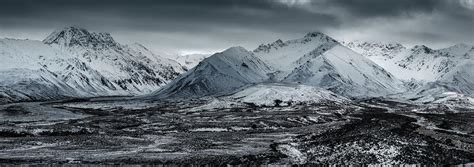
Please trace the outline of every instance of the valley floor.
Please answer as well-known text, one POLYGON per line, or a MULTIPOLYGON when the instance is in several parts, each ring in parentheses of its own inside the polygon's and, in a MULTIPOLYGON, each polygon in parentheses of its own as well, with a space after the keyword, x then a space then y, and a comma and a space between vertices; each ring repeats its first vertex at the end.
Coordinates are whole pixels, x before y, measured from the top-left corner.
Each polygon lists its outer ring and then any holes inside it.
POLYGON ((215 107, 208 107, 212 102, 206 100, 146 102, 131 99, 111 98, 101 98, 38 103, 19 103, 0 106, 0 163, 34 164, 41 163, 140 164, 301 164, 307 163, 328 164, 464 164, 474 161, 474 112, 431 114, 416 112, 420 106, 374 99, 361 101, 354 104, 338 105, 329 102, 316 104, 298 104, 282 107, 268 107, 232 104, 215 107))

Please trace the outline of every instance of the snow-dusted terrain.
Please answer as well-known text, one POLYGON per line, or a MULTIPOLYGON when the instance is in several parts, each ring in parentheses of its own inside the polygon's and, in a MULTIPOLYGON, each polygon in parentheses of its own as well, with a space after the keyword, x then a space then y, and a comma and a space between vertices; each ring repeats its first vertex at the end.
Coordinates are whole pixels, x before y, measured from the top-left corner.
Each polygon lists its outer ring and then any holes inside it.
POLYGON ((186 70, 177 62, 154 54, 140 44, 124 45, 118 43, 107 33, 91 33, 84 29, 75 27, 67 27, 54 32, 43 41, 7 39, 0 39, 0 56, 2 60, 0 64, 0 102, 56 99, 66 97, 129 95, 145 94, 156 90, 186 70))
POLYGON ((229 97, 231 100, 246 103, 252 103, 256 105, 262 106, 263 105, 268 106, 272 106, 276 103, 281 106, 286 106, 297 105, 303 103, 319 103, 327 101, 336 102, 342 103, 350 101, 346 98, 338 95, 332 92, 319 88, 310 86, 294 84, 272 83, 266 84, 259 84, 246 87, 234 94, 229 97))

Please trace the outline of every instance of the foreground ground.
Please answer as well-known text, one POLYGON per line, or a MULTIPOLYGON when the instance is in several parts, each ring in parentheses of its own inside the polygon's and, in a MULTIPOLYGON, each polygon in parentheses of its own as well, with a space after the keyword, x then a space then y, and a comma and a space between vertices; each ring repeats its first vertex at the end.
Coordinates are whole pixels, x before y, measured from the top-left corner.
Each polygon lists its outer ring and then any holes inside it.
POLYGON ((442 107, 429 109, 437 114, 427 114, 423 107, 401 103, 373 99, 355 102, 350 104, 321 103, 315 104, 292 104, 284 107, 274 106, 257 106, 250 104, 237 104, 203 100, 172 102, 142 102, 111 98, 93 100, 87 99, 82 100, 42 103, 19 103, 0 106, 0 163, 81 163, 134 164, 299 164, 307 163, 328 164, 421 164, 462 164, 474 162, 474 113, 469 111, 458 113, 444 112, 442 107))

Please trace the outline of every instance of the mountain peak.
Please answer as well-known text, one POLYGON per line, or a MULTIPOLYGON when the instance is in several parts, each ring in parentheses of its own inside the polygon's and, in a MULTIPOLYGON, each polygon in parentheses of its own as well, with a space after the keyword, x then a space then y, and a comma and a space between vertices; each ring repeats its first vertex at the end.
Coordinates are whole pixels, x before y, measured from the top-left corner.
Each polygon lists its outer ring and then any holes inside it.
POLYGON ((60 31, 71 32, 76 32, 89 33, 84 27, 73 25, 75 26, 67 26, 60 29, 57 29, 56 32, 62 32, 60 31))
POLYGON ((310 32, 305 35, 304 37, 306 38, 319 37, 323 37, 327 36, 327 35, 323 33, 318 31, 313 31, 315 32, 310 32))
POLYGON ((78 46, 96 48, 101 48, 105 47, 116 46, 117 44, 109 33, 102 32, 98 33, 92 33, 84 28, 76 26, 68 26, 58 30, 57 30, 50 34, 47 38, 43 40, 44 43, 49 45, 54 44, 67 47, 78 46))
POLYGON ((259 47, 258 48, 254 50, 254 52, 258 52, 263 51, 267 52, 272 48, 278 48, 288 45, 280 39, 279 39, 274 42, 269 44, 263 44, 259 45, 259 47))
POLYGON ((223 53, 230 53, 234 54, 243 53, 248 53, 249 51, 244 48, 240 46, 237 46, 229 48, 222 52, 223 53))
POLYGON ((429 49, 427 46, 423 45, 416 45, 412 48, 415 49, 429 49))
POLYGON ((413 52, 420 53, 432 53, 433 51, 432 49, 424 45, 416 45, 411 49, 413 52))
POLYGON ((44 43, 49 44, 63 44, 69 46, 70 46, 74 43, 71 43, 72 40, 80 40, 87 41, 87 39, 91 38, 91 33, 86 30, 86 29, 75 26, 69 26, 61 29, 59 29, 50 34, 47 38, 43 40, 44 43))
POLYGON ((310 32, 305 35, 303 39, 306 41, 316 39, 318 39, 329 42, 333 42, 340 43, 331 37, 323 33, 318 31, 313 31, 315 32, 310 32))
POLYGON ((212 56, 208 57, 208 59, 239 59, 243 57, 245 57, 249 55, 253 55, 253 53, 240 46, 236 46, 227 49, 221 52, 213 54, 212 56))

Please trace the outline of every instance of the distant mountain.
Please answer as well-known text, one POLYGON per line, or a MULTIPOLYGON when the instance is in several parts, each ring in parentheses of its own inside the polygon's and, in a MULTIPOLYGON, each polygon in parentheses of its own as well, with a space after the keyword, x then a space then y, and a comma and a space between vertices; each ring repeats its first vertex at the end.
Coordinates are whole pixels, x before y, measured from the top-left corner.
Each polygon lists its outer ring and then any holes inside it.
POLYGON ((439 79, 464 61, 471 61, 474 57, 474 47, 463 44, 456 45, 448 48, 435 50, 423 45, 417 45, 411 48, 407 48, 399 44, 391 44, 363 42, 345 42, 344 44, 348 47, 372 60, 394 75, 398 78, 407 81, 412 80, 416 80, 424 82, 431 82, 439 79))
POLYGON ((273 43, 261 45, 251 53, 240 47, 235 47, 205 59, 190 71, 153 94, 154 97, 192 97, 214 95, 224 95, 245 86, 266 82, 299 84, 326 89, 336 93, 352 97, 380 96, 404 91, 403 84, 382 68, 366 58, 343 46, 333 39, 322 33, 309 33, 300 39, 286 41, 278 40, 273 43))
POLYGON ((420 88, 413 90, 414 93, 411 98, 421 99, 425 99, 425 101, 427 97, 434 97, 439 95, 437 94, 443 94, 447 92, 455 92, 461 94, 467 95, 474 98, 474 61, 467 61, 462 63, 461 63, 452 69, 441 77, 435 81, 428 82, 423 84, 420 88))
POLYGON ((192 54, 188 55, 179 55, 174 57, 174 61, 175 60, 179 63, 184 66, 188 69, 190 69, 194 67, 200 63, 198 62, 200 62, 206 58, 211 56, 211 54, 192 54))
POLYGON ((298 83, 324 88, 339 94, 353 97, 366 96, 380 96, 400 92, 404 90, 402 83, 388 72, 367 58, 342 45, 338 42, 325 34, 318 32, 313 32, 306 35, 302 38, 293 40, 285 41, 278 40, 273 43, 265 45, 261 45, 254 51, 257 56, 276 69, 274 78, 278 81, 298 83))
POLYGON ((343 102, 345 97, 377 97, 394 98, 423 103, 438 103, 454 104, 458 102, 474 109, 474 47, 463 44, 436 50, 423 45, 419 45, 409 48, 397 43, 365 42, 358 41, 341 43, 320 32, 311 32, 301 38, 287 41, 279 40, 269 44, 263 44, 251 52, 241 47, 233 47, 222 52, 211 55, 190 55, 177 57, 177 61, 156 55, 141 44, 122 45, 114 40, 110 34, 90 32, 82 28, 74 27, 67 27, 54 32, 43 41, 7 39, 0 39, 0 104, 19 101, 46 100, 73 97, 108 96, 113 95, 145 95, 144 98, 192 98, 210 96, 232 98, 237 101, 248 102, 252 99, 266 105, 274 100, 297 99, 302 102, 327 99, 331 101, 343 102))
POLYGON ((140 44, 122 45, 118 43, 107 33, 92 33, 82 28, 74 27, 67 27, 54 32, 43 41, 4 39, 0 39, 0 55, 2 59, 0 67, 0 99, 4 102, 54 99, 73 96, 77 97, 90 96, 129 95, 146 94, 158 89, 185 71, 183 67, 173 60, 167 59, 154 54, 140 44))
POLYGON ((220 95, 225 94, 249 84, 260 83, 268 80, 267 73, 271 73, 271 69, 251 52, 248 51, 241 47, 232 47, 220 53, 217 53, 201 61, 198 65, 176 79, 158 91, 153 93, 151 96, 155 98, 166 97, 181 97, 185 98, 194 97, 199 97, 211 95, 220 95))
POLYGON ((474 107, 474 103, 473 99, 474 93, 474 46, 470 46, 465 44, 459 44, 447 48, 435 50, 423 45, 417 45, 411 48, 406 48, 399 44, 389 44, 362 42, 346 42, 345 45, 362 54, 369 58, 400 79, 404 81, 409 91, 399 94, 397 98, 405 99, 409 99, 420 102, 434 102, 457 101, 469 103, 474 107))

